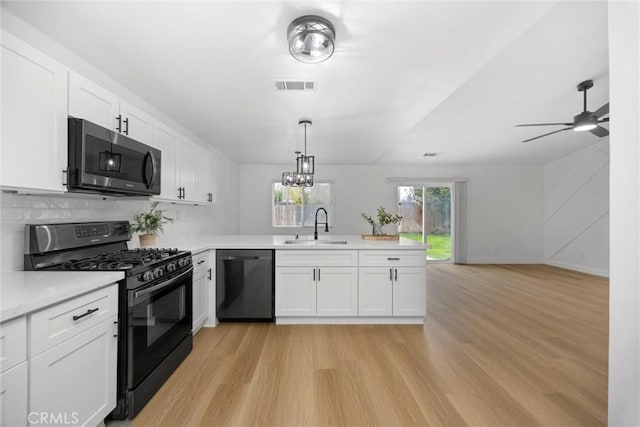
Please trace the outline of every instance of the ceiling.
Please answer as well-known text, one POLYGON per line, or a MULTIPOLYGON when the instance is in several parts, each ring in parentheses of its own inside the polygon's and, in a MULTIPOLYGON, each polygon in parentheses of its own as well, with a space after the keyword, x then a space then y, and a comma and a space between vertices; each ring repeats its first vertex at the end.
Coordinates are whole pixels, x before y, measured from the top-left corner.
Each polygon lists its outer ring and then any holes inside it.
POLYGON ((589 91, 589 108, 592 112, 608 100, 607 3, 603 2, 453 1, 332 1, 62 2, 3 2, 4 7, 103 71, 238 163, 280 164, 293 162, 294 151, 303 147, 303 129, 296 124, 301 117, 314 120, 308 131, 308 151, 321 164, 541 164, 601 141, 592 134, 567 131, 525 145, 519 142, 555 128, 514 128, 517 123, 566 122, 583 109, 581 96, 574 87, 582 80, 593 79, 596 87, 589 91), (336 51, 330 59, 320 64, 299 63, 289 55, 285 32, 290 21, 304 14, 318 14, 330 20, 336 28, 336 51), (306 92, 276 91, 274 81, 282 79, 315 80, 317 90, 306 92), (424 152, 437 152, 437 157, 423 157, 424 152))

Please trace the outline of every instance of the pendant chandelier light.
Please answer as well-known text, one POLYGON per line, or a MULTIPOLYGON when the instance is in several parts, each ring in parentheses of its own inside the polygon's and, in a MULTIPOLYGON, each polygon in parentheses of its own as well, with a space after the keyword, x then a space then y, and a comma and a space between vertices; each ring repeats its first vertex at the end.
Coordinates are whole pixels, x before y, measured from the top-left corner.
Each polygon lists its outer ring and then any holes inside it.
POLYGON ((288 26, 287 36, 291 55, 297 60, 306 63, 320 63, 332 56, 335 48, 334 44, 335 40, 335 30, 332 24, 327 20, 319 16, 307 15, 296 19, 288 26))
POLYGON ((282 177, 282 185, 296 187, 313 187, 314 167, 314 156, 307 156, 306 147, 307 149, 307 126, 312 126, 312 121, 307 119, 298 121, 299 125, 304 126, 304 154, 299 151, 295 151, 296 157, 296 170, 293 172, 283 172, 282 177))

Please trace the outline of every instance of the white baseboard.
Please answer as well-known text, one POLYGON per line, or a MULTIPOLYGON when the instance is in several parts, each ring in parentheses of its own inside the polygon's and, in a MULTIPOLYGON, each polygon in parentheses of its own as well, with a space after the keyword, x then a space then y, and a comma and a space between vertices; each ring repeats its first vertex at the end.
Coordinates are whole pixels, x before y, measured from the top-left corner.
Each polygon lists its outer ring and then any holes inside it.
POLYGON ((571 270, 589 274, 595 275, 608 278, 609 276, 609 272, 604 270, 588 267, 552 260, 546 260, 545 264, 557 267, 571 270))
POLYGON ((398 324, 425 324, 425 317, 276 317, 276 325, 314 324, 398 324))
POLYGON ((467 257, 467 264, 542 264, 543 260, 539 258, 527 257, 467 257))

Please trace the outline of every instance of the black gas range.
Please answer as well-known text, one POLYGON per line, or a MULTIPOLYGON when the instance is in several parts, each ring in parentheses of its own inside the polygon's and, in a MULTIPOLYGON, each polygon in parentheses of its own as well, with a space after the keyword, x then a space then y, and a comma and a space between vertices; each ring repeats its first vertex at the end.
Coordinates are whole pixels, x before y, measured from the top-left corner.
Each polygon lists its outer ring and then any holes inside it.
POLYGON ((193 270, 191 252, 174 249, 128 249, 127 242, 132 238, 128 221, 105 222, 25 225, 25 270, 52 271, 122 271, 126 277, 119 283, 119 316, 117 406, 111 415, 113 419, 134 418, 192 349, 192 286, 193 270))

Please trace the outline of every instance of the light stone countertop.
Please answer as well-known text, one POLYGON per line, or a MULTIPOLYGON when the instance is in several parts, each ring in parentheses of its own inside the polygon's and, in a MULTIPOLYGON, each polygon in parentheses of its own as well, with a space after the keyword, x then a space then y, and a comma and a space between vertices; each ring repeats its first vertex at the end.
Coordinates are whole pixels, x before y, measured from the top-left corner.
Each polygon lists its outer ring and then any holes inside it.
POLYGON ((124 272, 81 272, 75 271, 71 272, 53 271, 18 271, 2 273, 0 287, 0 322, 24 315, 112 284, 124 278, 124 272))
MULTIPOLYGON (((306 250, 427 250, 427 244, 403 238, 396 240, 383 240, 377 241, 365 240, 359 235, 334 235, 322 232, 319 236, 319 244, 286 244, 285 240, 295 240, 295 235, 224 235, 192 236, 182 239, 163 239, 159 237, 156 247, 168 247, 189 250, 194 254, 211 249, 251 249, 306 250), (346 241, 346 244, 333 244, 321 243, 325 241, 346 241)), ((313 240, 313 235, 300 235, 299 240, 309 241, 313 240)))

